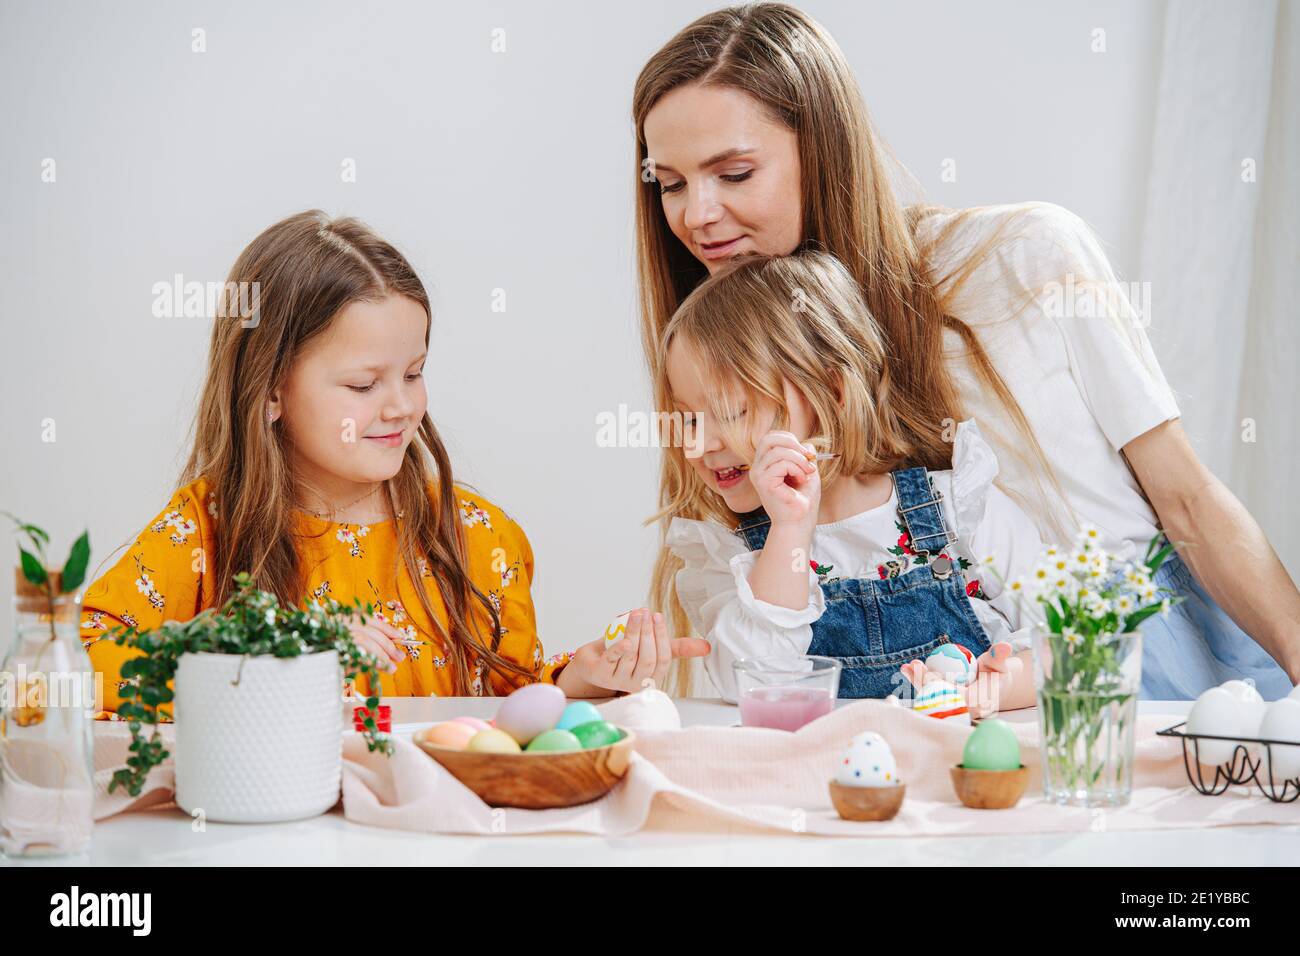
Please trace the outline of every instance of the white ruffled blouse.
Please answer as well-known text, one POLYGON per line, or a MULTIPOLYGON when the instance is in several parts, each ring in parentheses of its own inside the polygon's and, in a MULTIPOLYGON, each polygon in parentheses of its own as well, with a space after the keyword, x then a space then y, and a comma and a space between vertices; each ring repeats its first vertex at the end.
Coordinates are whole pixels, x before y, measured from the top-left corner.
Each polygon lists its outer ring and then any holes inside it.
MULTIPOLYGON (((810 565, 808 573, 808 601, 804 608, 793 610, 756 599, 748 581, 759 552, 749 550, 741 536, 718 522, 673 518, 668 531, 667 546, 686 563, 675 579, 678 596, 696 632, 708 638, 714 647, 704 665, 714 686, 727 700, 736 700, 732 661, 742 658, 807 653, 812 639, 811 626, 825 610, 819 576, 810 565)), ((1018 651, 1029 647, 1029 628, 1016 599, 1005 592, 1003 583, 1028 572, 1042 551, 1041 538, 1027 515, 993 483, 998 471, 997 459, 972 420, 957 425, 951 471, 931 471, 934 487, 942 493, 944 518, 959 540, 943 553, 962 569, 969 601, 991 641, 1007 641, 1018 651), (991 557, 992 567, 981 562, 991 557)), ((891 577, 925 563, 927 559, 912 553, 894 492, 886 503, 840 521, 816 525, 809 556, 824 572, 823 577, 891 577)))

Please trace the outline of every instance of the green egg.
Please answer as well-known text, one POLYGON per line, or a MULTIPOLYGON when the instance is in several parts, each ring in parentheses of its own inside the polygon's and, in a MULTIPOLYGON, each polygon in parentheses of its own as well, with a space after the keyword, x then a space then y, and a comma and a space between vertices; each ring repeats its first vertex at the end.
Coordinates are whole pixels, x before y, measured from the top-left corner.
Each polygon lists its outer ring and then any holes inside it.
POLYGON ((561 729, 554 729, 543 732, 536 737, 525 748, 526 752, 557 752, 576 751, 582 749, 582 745, 573 732, 561 729))
POLYGON ((581 744, 583 749, 594 749, 612 744, 622 739, 623 733, 616 727, 602 720, 589 722, 578 726, 572 729, 572 733, 581 744))
POLYGON ((1002 771, 1018 769, 1021 764, 1019 743, 1012 729, 1005 721, 996 718, 980 721, 968 737, 963 753, 962 765, 965 769, 1002 771))

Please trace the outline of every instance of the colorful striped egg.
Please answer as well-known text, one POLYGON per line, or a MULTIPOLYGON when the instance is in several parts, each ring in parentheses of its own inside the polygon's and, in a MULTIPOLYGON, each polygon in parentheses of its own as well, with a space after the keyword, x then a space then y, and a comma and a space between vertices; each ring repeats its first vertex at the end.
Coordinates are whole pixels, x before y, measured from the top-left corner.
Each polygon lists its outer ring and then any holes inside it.
POLYGON ((970 718, 964 695, 957 686, 946 681, 935 680, 927 683, 917 693, 913 701, 913 711, 919 714, 942 719, 955 719, 958 723, 970 725, 970 718))

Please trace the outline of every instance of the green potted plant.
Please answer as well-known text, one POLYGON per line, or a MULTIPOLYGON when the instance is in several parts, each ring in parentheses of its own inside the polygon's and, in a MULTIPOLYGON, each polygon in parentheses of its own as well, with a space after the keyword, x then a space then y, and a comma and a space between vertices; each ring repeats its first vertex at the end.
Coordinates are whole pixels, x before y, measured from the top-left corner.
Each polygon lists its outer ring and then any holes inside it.
MULTIPOLYGON (((187 621, 167 621, 154 630, 116 629, 110 634, 117 644, 135 647, 143 653, 123 663, 120 717, 128 720, 132 738, 127 766, 115 772, 109 790, 121 787, 138 796, 151 769, 170 756, 158 728, 161 712, 174 706, 175 734, 176 801, 185 811, 223 822, 267 822, 302 818, 325 812, 337 802, 341 777, 342 711, 342 681, 366 674, 372 690, 381 686, 376 661, 354 643, 348 624, 355 616, 363 624, 372 606, 311 599, 299 608, 283 608, 274 595, 257 589, 248 574, 239 573, 231 597, 219 608, 209 608, 187 621)), ((367 698, 364 736, 370 749, 392 753, 392 741, 377 730, 378 696, 367 698)))

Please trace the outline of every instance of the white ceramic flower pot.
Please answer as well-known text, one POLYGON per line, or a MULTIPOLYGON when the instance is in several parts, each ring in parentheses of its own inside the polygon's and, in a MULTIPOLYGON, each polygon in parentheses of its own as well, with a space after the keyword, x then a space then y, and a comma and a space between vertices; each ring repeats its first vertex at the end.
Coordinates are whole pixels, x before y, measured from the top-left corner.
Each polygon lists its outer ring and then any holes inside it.
POLYGON ((188 812, 216 822, 262 823, 299 819, 326 813, 338 800, 341 780, 342 716, 338 705, 342 676, 337 653, 329 650, 293 658, 255 657, 207 653, 187 653, 180 657, 175 683, 175 737, 176 803, 188 812))

